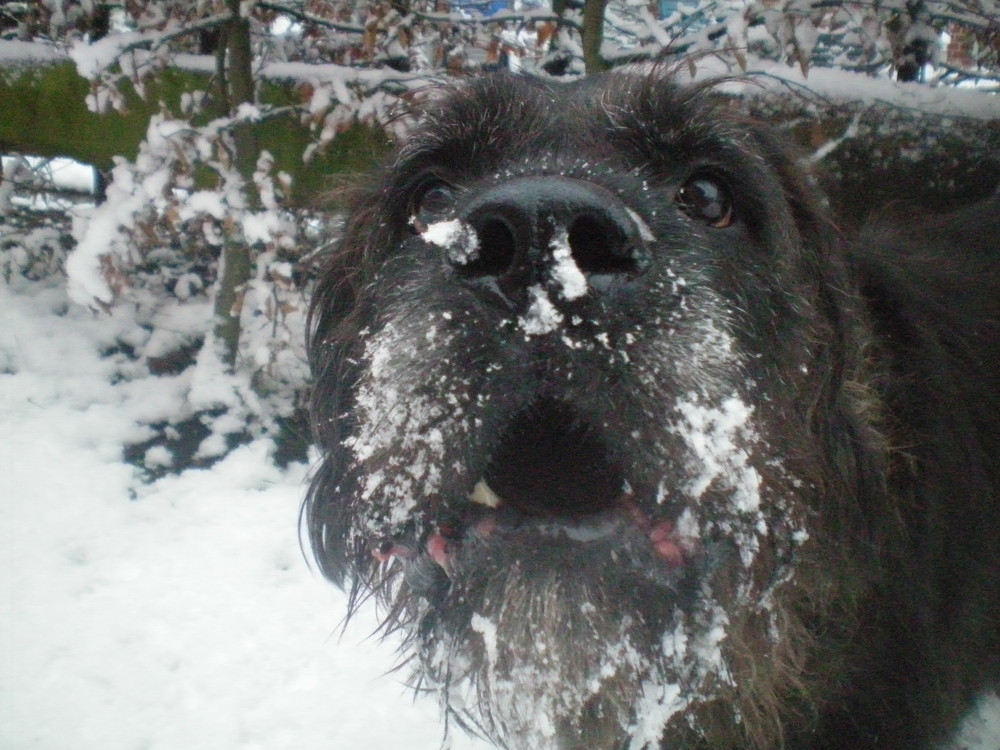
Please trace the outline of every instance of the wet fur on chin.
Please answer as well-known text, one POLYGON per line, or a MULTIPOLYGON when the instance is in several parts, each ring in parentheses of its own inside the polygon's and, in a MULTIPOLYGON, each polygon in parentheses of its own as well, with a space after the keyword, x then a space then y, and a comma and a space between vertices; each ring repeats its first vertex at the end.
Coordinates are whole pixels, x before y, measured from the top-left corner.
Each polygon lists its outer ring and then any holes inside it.
POLYGON ((451 718, 510 748, 930 748, 950 731, 977 694, 1000 680, 1000 477, 1000 200, 947 217, 874 225, 851 242, 840 236, 777 137, 735 115, 709 86, 684 88, 659 72, 610 74, 567 85, 505 75, 478 79, 437 96, 395 160, 359 189, 344 234, 312 302, 313 423, 323 456, 304 509, 309 538, 324 574, 351 591, 354 605, 374 593, 383 602, 385 631, 403 629, 419 685, 437 688, 451 718), (476 495, 484 477, 495 494, 476 495))

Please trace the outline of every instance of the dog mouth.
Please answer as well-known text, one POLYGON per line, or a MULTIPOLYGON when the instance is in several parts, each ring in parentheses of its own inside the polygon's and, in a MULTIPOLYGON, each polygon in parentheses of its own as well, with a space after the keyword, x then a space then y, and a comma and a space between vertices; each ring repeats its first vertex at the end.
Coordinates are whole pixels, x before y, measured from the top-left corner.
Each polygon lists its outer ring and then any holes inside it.
POLYGON ((483 477, 470 497, 474 502, 494 506, 499 501, 528 516, 568 520, 581 519, 607 509, 622 491, 626 481, 620 466, 609 458, 608 451, 596 431, 574 415, 570 408, 558 402, 539 402, 514 420, 492 457, 483 477))
POLYGON ((379 540, 372 549, 376 559, 384 563, 396 558, 403 559, 412 589, 419 590, 447 584, 465 558, 483 553, 485 548, 506 550, 558 559, 559 553, 571 550, 606 556, 614 560, 643 558, 645 565, 658 566, 664 578, 676 578, 702 556, 701 541, 684 508, 672 508, 645 501, 631 485, 623 467, 610 450, 601 431, 580 418, 564 403, 542 399, 514 418, 492 452, 484 472, 466 497, 437 505, 424 533, 409 543, 396 538, 379 540))

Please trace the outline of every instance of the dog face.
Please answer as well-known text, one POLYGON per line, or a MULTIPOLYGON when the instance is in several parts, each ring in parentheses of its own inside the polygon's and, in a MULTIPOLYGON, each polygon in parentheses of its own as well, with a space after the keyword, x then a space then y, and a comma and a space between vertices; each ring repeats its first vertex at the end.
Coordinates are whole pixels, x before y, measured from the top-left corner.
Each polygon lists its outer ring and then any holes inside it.
POLYGON ((387 604, 387 627, 407 630, 425 684, 435 685, 455 717, 507 747, 614 748, 704 741, 713 747, 777 746, 803 695, 826 691, 810 628, 816 620, 851 619, 850 590, 864 577, 864 553, 818 544, 831 522, 850 525, 846 491, 854 463, 848 435, 817 434, 815 415, 849 426, 860 408, 843 397, 845 324, 827 290, 838 272, 826 254, 828 229, 791 163, 768 135, 741 121, 707 88, 681 89, 662 72, 613 74, 567 85, 505 76, 475 80, 434 100, 395 160, 359 198, 314 306, 315 423, 325 454, 307 506, 308 528, 320 563, 331 578, 380 595, 387 604), (837 582, 822 576, 833 565, 837 582))

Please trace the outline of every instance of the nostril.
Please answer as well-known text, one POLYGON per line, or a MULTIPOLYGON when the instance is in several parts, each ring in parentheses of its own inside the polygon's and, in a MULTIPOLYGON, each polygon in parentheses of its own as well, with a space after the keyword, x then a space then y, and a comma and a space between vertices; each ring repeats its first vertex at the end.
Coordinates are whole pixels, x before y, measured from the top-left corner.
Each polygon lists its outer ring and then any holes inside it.
POLYGON ((555 286, 566 301, 575 300, 590 291, 610 294, 643 271, 649 261, 646 243, 653 239, 651 231, 618 197, 599 185, 571 178, 540 176, 518 178, 467 193, 466 205, 457 207, 455 222, 464 232, 463 252, 449 252, 448 259, 455 274, 467 284, 490 295, 498 294, 510 305, 526 304, 533 285, 555 286))
POLYGON ((611 274, 628 273, 634 271, 636 266, 634 255, 630 250, 628 237, 624 231, 611 222, 590 214, 581 214, 574 219, 568 230, 568 239, 572 256, 580 270, 586 274, 611 274))
POLYGON ((459 270, 464 276, 500 276, 513 265, 517 250, 517 241, 514 229, 506 220, 497 216, 488 216, 474 222, 473 227, 478 240, 478 252, 469 262, 462 265, 459 270))

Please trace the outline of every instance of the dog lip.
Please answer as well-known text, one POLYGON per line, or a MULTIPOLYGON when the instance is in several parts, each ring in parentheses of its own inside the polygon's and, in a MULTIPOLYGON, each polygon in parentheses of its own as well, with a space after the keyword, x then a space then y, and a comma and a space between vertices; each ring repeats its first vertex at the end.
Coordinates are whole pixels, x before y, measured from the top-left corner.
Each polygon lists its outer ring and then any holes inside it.
MULTIPOLYGON (((682 534, 674 520, 652 518, 641 510, 630 493, 626 493, 606 510, 577 517, 566 517, 546 515, 529 515, 505 503, 484 480, 479 480, 470 496, 462 524, 440 523, 427 537, 423 546, 423 555, 433 561, 451 578, 454 571, 453 557, 464 542, 477 538, 485 542, 513 538, 535 538, 542 544, 565 542, 576 545, 602 544, 619 537, 625 538, 637 532, 645 538, 651 550, 668 571, 681 568, 701 554, 701 540, 682 534)), ((410 562, 415 555, 397 554, 410 562)))
POLYGON ((506 538, 535 538, 541 545, 563 543, 578 545, 605 544, 617 537, 626 538, 639 532, 667 571, 679 569, 701 555, 701 539, 683 534, 674 519, 651 517, 640 508, 633 493, 628 489, 608 507, 600 511, 577 516, 537 515, 526 513, 503 500, 482 478, 467 497, 468 502, 446 514, 451 520, 440 519, 421 544, 390 538, 380 540, 372 546, 372 555, 379 563, 389 563, 396 557, 406 563, 407 568, 435 566, 450 579, 454 571, 453 557, 466 541, 473 539, 486 542, 506 538))

